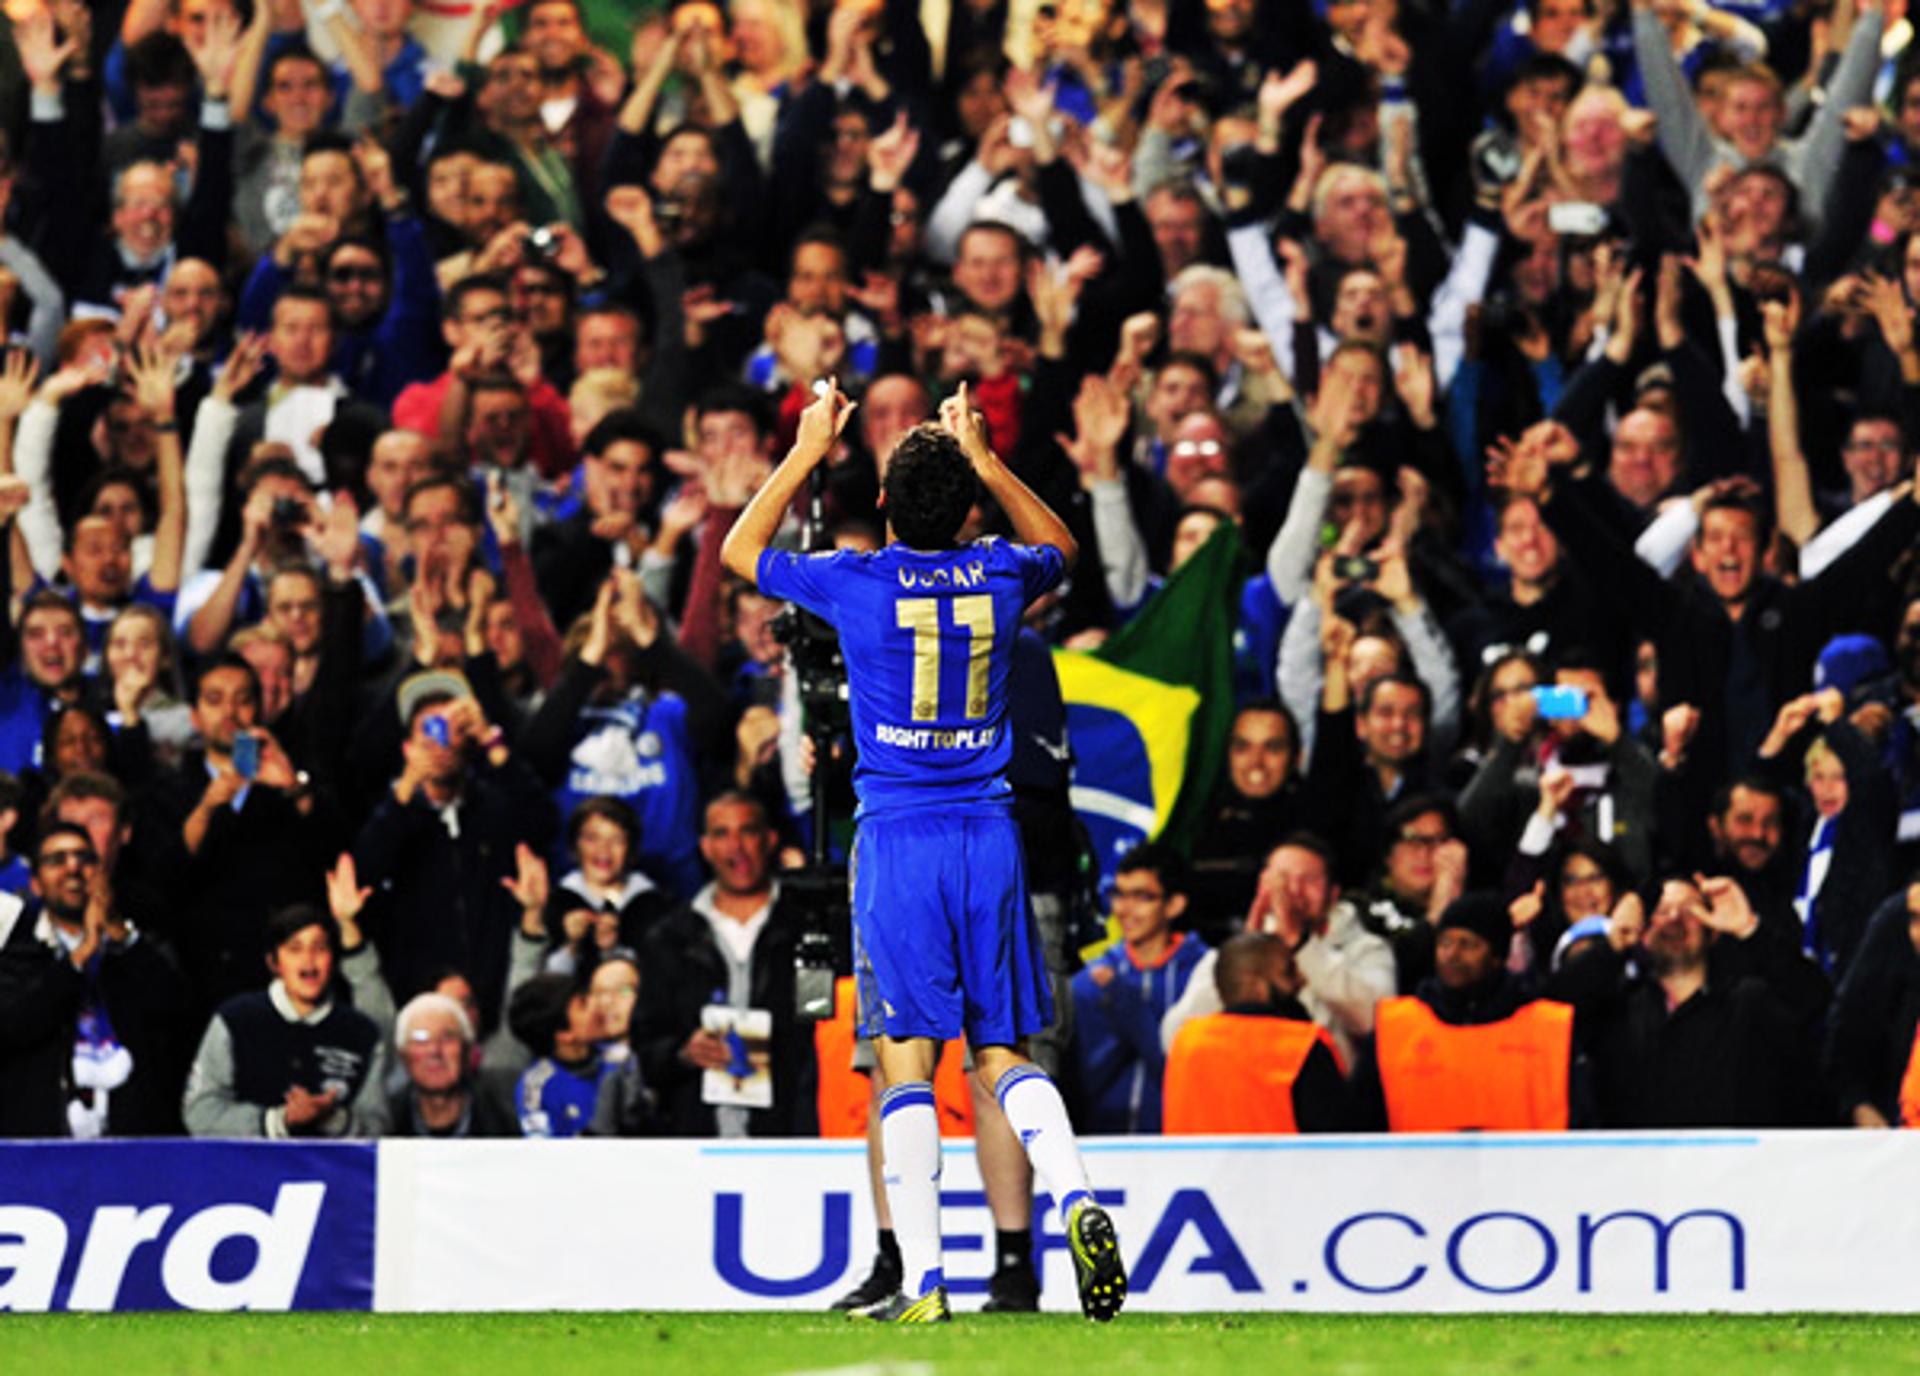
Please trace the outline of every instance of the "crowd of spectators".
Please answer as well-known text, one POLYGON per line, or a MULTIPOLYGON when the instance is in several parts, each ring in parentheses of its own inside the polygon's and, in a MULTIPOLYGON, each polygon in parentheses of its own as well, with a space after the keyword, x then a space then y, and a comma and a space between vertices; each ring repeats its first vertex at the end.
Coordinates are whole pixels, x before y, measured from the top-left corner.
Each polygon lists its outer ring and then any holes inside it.
POLYGON ((18 0, 0 37, 0 599, 0 1136, 774 1134, 817 1129, 815 1038, 792 1008, 808 894, 784 878, 814 839, 813 768, 844 814, 847 758, 811 742, 773 603, 722 570, 720 543, 829 375, 861 403, 823 485, 826 534, 842 549, 885 539, 878 478, 897 441, 964 380, 1001 454, 1069 523, 1084 555, 1068 588, 1032 609, 1014 674, 1015 783, 1042 923, 1060 966, 1064 1073, 1090 1131, 1845 1125, 1920 1120, 1920 891, 1907 888, 1920 852, 1920 58, 1903 0, 546 0, 415 9, 410 0, 18 0), (1049 649, 1099 646, 1214 537, 1239 544, 1234 718, 1224 775, 1186 854, 1153 842, 1120 859, 1108 893, 1115 939, 1080 965, 1058 901, 1079 869, 1049 649))

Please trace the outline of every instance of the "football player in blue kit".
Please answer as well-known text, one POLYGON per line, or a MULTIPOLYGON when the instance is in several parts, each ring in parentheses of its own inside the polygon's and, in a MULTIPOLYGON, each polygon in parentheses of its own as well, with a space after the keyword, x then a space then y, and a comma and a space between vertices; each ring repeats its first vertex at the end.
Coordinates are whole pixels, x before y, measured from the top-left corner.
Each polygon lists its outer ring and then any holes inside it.
POLYGON ((737 519, 722 548, 723 563, 768 594, 814 611, 837 628, 847 670, 856 759, 857 831, 851 867, 860 1023, 874 1039, 887 1088, 881 1103, 886 1187, 902 1258, 903 1290, 868 1315, 903 1323, 947 1320, 939 1225, 940 1138, 931 1081, 941 1044, 964 1030, 984 1084, 992 1089, 1041 1180, 1059 1204, 1087 1317, 1111 1320, 1125 1299, 1126 1281, 1112 1222, 1093 1197, 1063 1102, 1051 1079, 1025 1055, 1024 1039, 1052 1022, 1052 1001, 1026 890, 1021 840, 1011 809, 1007 683, 1013 643, 1025 606, 1059 583, 1078 552, 1066 526, 992 451, 964 386, 940 406, 939 420, 911 431, 893 452, 881 487, 890 540, 880 551, 797 554, 769 548, 790 503, 834 447, 855 406, 829 381, 802 415, 794 447, 737 519), (1019 542, 955 542, 982 485, 1005 513, 1019 542))

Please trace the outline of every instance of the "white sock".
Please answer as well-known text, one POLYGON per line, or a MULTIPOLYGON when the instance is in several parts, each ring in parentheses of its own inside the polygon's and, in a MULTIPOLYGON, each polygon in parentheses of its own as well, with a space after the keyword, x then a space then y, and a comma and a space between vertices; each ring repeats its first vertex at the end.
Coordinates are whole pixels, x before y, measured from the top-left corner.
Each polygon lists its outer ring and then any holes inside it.
POLYGON ((1062 1098, 1049 1076, 1035 1064, 1024 1064, 1002 1074, 994 1090, 1005 1115, 1022 1144, 1039 1179, 1056 1200, 1063 1226, 1073 1205, 1083 1197, 1091 1198, 1092 1190, 1062 1098))
POLYGON ((884 1180, 901 1257, 904 1293, 910 1298, 917 1298, 944 1284, 939 1213, 941 1154, 938 1116, 930 1082, 906 1082, 887 1089, 881 1101, 884 1180))

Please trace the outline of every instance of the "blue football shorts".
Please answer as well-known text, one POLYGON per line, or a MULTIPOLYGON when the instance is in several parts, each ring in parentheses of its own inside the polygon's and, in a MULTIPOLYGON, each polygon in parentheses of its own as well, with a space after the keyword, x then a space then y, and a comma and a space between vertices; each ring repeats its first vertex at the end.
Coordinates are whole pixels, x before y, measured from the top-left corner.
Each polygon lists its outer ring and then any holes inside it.
POLYGON ((858 822, 852 866, 852 901, 861 1035, 945 1040, 964 1032, 971 1046, 1010 1045, 1051 1025, 1054 1010, 1042 950, 1028 900, 1021 835, 1009 810, 955 810, 868 815, 858 822))

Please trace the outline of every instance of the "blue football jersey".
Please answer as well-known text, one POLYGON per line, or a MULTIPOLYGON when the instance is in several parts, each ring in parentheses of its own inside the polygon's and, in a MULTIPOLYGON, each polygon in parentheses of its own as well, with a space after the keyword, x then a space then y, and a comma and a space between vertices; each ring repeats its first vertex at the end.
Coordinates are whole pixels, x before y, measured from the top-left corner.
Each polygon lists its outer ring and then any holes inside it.
POLYGON ((895 542, 872 554, 851 551, 806 555, 768 549, 760 557, 756 578, 761 591, 812 610, 837 627, 848 672, 852 726, 858 755, 853 779, 862 815, 891 809, 937 807, 1005 799, 1012 744, 1007 717, 1007 684, 1014 640, 1027 604, 1060 582, 1065 562, 1057 549, 986 539, 951 551, 916 551, 895 542))

